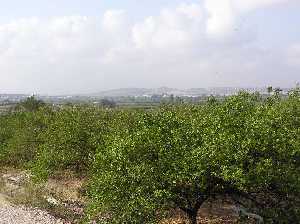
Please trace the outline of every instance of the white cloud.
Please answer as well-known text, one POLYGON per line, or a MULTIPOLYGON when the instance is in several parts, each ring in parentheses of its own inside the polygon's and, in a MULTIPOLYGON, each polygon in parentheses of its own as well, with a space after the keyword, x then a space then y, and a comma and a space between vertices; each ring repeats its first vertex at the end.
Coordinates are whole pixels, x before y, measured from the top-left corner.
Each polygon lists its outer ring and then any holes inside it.
MULTIPOLYGON (((67 92, 92 92, 103 89, 136 86, 154 87, 159 86, 192 87, 226 85, 242 85, 248 83, 263 84, 264 77, 274 72, 267 69, 267 64, 271 69, 276 64, 278 73, 284 69, 282 58, 275 56, 270 57, 255 42, 255 36, 248 30, 240 30, 237 35, 233 32, 233 28, 240 15, 256 9, 286 2, 282 0, 246 0, 242 1, 234 0, 207 0, 202 4, 181 4, 173 8, 163 9, 157 16, 150 16, 140 21, 130 22, 124 10, 109 10, 99 17, 76 16, 60 17, 45 19, 33 18, 17 20, 11 23, 0 25, 0 89, 15 91, 14 90, 58 93, 67 92)), ((300 51, 298 47, 289 50, 289 59, 298 62, 300 51)))
POLYGON ((207 22, 207 31, 209 34, 216 35, 223 35, 228 33, 232 28, 235 21, 235 12, 233 8, 232 1, 230 0, 222 0, 224 1, 216 0, 206 0, 205 3, 205 7, 207 11, 209 16, 207 22))
POLYGON ((202 19, 203 19, 203 10, 200 4, 182 4, 177 7, 176 11, 185 15, 190 19, 194 19, 198 21, 202 19))
POLYGON ((237 23, 238 17, 242 14, 250 12, 254 10, 284 3, 295 1, 296 0, 205 0, 204 4, 209 16, 207 22, 207 31, 210 35, 217 36, 217 37, 231 34, 234 29, 235 23, 237 23))
POLYGON ((160 15, 154 17, 152 16, 147 18, 143 21, 134 25, 132 30, 134 43, 136 44, 137 48, 144 49, 146 50, 150 48, 161 48, 159 49, 174 47, 182 47, 188 45, 193 39, 201 29, 201 24, 203 16, 203 11, 200 5, 194 4, 189 5, 183 4, 174 9, 165 9, 161 11, 160 15))
POLYGON ((123 10, 109 10, 104 13, 104 14, 102 23, 104 28, 109 31, 112 32, 114 32, 120 30, 124 28, 125 22, 127 20, 125 11, 123 10))

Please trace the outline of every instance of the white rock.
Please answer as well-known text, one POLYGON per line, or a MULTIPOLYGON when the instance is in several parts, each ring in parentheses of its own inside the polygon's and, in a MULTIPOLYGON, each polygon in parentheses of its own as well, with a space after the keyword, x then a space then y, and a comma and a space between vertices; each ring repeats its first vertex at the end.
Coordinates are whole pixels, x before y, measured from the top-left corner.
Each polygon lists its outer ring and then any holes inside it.
POLYGON ((44 197, 48 203, 56 206, 60 204, 58 200, 52 197, 48 197, 46 196, 44 197))

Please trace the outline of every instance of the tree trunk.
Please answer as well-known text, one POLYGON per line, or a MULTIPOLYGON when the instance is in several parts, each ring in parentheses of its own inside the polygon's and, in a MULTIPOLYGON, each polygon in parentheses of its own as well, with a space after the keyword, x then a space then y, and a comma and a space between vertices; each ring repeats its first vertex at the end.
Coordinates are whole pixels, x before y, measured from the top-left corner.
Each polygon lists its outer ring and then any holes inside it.
POLYGON ((197 224, 197 218, 198 212, 201 206, 204 202, 206 200, 201 200, 200 202, 199 200, 193 208, 184 208, 180 207, 181 210, 185 212, 188 216, 190 221, 191 221, 191 224, 197 224))
POLYGON ((197 210, 193 210, 191 214, 188 214, 191 222, 191 224, 197 224, 197 216, 198 210, 196 211, 197 210))

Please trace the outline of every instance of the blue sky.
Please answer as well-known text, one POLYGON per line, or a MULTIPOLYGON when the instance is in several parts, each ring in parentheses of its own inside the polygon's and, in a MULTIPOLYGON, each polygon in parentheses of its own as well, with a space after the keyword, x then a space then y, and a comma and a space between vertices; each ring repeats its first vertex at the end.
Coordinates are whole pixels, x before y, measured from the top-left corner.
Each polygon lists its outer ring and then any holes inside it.
MULTIPOLYGON (((17 17, 26 17, 37 16, 41 17, 54 16, 86 15, 93 16, 97 16, 101 14, 108 9, 122 9, 126 10, 136 18, 140 18, 148 15, 152 15, 159 12, 160 8, 167 7, 176 5, 184 1, 178 0, 155 0, 151 1, 147 0, 79 0, 25 0, 27 1, 13 0, 8 1, 4 0, 1 0, 1 19, 7 21, 13 19, 17 17)), ((186 2, 194 2, 192 1, 185 1, 186 2)))
POLYGON ((0 92, 33 92, 54 94, 65 93, 93 92, 107 89, 131 87, 153 87, 166 86, 182 88, 217 86, 260 86, 271 85, 291 86, 300 81, 300 2, 296 0, 154 0, 125 0, 121 1, 85 0, 12 0, 8 1, 0 0, 0 92))

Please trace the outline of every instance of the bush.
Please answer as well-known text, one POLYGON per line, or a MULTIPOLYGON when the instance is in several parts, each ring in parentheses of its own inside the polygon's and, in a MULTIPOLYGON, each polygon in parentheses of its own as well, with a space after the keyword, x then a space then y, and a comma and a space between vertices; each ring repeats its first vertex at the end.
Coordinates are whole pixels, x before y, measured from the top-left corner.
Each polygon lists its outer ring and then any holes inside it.
POLYGON ((299 221, 300 177, 300 90, 296 89, 290 93, 288 98, 282 99, 280 93, 263 100, 259 94, 249 94, 243 92, 219 102, 215 99, 210 99, 207 104, 195 105, 182 104, 174 105, 167 105, 151 110, 124 110, 69 106, 58 109, 42 106, 32 110, 20 110, 0 117, 0 165, 6 165, 31 168, 37 179, 45 179, 56 171, 73 170, 79 175, 88 175, 89 179, 88 193, 90 198, 89 217, 101 213, 111 223, 154 223, 167 215, 170 208, 179 208, 188 214, 192 222, 195 222, 197 211, 205 200, 218 194, 228 194, 238 201, 242 197, 252 201, 267 222, 291 223, 299 221))
POLYGON ((56 171, 67 169, 73 170, 78 174, 82 174, 86 172, 90 165, 95 153, 96 146, 103 144, 102 134, 105 132, 105 126, 108 120, 107 112, 96 108, 78 107, 67 107, 54 113, 53 117, 49 121, 46 128, 39 136, 43 143, 39 145, 39 153, 34 165, 33 170, 37 177, 44 179, 50 174, 56 171))
POLYGON ((38 147, 41 143, 39 135, 45 128, 44 120, 48 113, 46 108, 35 112, 25 112, 12 113, 1 118, 3 122, 1 126, 2 137, 0 157, 2 165, 7 165, 17 167, 23 167, 34 161, 37 154, 38 147))
POLYGON ((20 110, 32 112, 37 111, 41 108, 46 106, 46 104, 41 100, 36 99, 35 96, 30 96, 32 97, 29 97, 25 100, 18 104, 15 109, 18 110, 20 110))
MULTIPOLYGON (((106 146, 99 149, 96 154, 93 169, 93 176, 90 193, 93 200, 94 211, 111 214, 111 223, 152 223, 165 213, 166 208, 175 207, 180 208, 190 216, 191 220, 195 223, 197 211, 207 198, 218 194, 228 194, 246 197, 257 200, 253 195, 258 192, 275 192, 281 195, 286 196, 292 192, 296 195, 300 193, 299 166, 299 145, 300 141, 299 134, 299 97, 291 97, 284 102, 277 98, 270 103, 264 103, 257 94, 240 93, 236 96, 230 97, 222 103, 215 103, 202 106, 187 106, 162 108, 157 111, 134 115, 134 119, 116 118, 114 130, 108 134, 106 146)), ((295 207, 291 213, 299 217, 295 207)))

